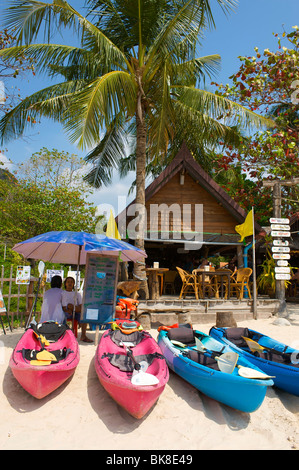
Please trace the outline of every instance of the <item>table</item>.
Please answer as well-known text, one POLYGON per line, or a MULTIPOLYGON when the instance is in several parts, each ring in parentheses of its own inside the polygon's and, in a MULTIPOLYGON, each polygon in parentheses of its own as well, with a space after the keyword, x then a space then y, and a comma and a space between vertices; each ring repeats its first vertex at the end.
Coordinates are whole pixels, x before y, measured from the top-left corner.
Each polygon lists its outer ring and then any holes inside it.
MULTIPOLYGON (((202 281, 201 279, 202 285, 202 291, 204 294, 205 276, 207 276, 210 278, 215 276, 220 277, 221 294, 221 298, 224 298, 224 284, 223 280, 226 276, 228 282, 227 289, 228 287, 227 299, 231 298, 230 297, 230 282, 231 272, 222 270, 224 271, 219 270, 215 271, 206 271, 202 269, 196 269, 191 272, 197 276, 200 275, 198 274, 202 275, 202 281)), ((218 284, 218 280, 217 278, 217 282, 218 284)), ((217 291, 218 293, 218 288, 217 291)))
POLYGON ((146 273, 148 276, 149 296, 150 299, 155 300, 160 298, 159 285, 158 273, 163 273, 169 271, 169 269, 167 268, 146 268, 146 273))

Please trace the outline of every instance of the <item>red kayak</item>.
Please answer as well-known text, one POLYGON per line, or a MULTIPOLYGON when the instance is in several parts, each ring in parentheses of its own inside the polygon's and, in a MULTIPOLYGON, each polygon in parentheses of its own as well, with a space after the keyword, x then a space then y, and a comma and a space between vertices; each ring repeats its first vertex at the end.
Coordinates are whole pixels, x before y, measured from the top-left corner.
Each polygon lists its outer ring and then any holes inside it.
POLYGON ((96 351, 95 360, 95 368, 101 384, 114 400, 130 414, 136 418, 140 419, 149 411, 156 402, 164 389, 169 377, 169 371, 165 360, 157 343, 148 332, 143 330, 138 322, 127 320, 119 321, 112 323, 112 328, 103 334, 96 351))
POLYGON ((40 399, 46 396, 55 390, 64 383, 67 379, 73 375, 80 359, 78 342, 69 327, 55 322, 45 322, 35 325, 31 324, 25 332, 16 346, 11 356, 9 365, 15 378, 24 389, 33 396, 40 399))

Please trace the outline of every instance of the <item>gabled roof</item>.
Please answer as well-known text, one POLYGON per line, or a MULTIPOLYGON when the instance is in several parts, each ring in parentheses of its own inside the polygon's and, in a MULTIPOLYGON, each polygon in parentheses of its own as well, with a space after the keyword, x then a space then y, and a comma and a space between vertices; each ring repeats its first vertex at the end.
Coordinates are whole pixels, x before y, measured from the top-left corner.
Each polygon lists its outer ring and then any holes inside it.
MULTIPOLYGON (((146 202, 150 199, 175 175, 185 170, 194 180, 216 199, 240 224, 244 222, 247 212, 239 206, 237 202, 232 199, 224 189, 215 182, 193 158, 186 144, 184 142, 181 148, 173 160, 163 171, 145 190, 145 198, 146 202)), ((257 231, 261 231, 259 224, 255 223, 255 227, 257 231)), ((133 204, 135 201, 134 199, 129 205, 133 204)))

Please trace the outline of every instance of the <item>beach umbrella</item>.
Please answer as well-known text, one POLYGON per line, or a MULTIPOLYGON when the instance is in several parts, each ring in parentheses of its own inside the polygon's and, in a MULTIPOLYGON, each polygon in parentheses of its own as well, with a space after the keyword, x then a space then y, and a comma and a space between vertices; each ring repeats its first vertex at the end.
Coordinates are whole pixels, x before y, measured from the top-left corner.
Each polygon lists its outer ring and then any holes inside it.
POLYGON ((38 259, 55 263, 79 265, 86 265, 86 254, 89 252, 95 252, 111 256, 118 256, 121 261, 132 261, 134 262, 147 256, 145 252, 126 242, 118 240, 99 234, 92 234, 84 232, 60 231, 53 231, 38 235, 17 244, 12 249, 28 259, 38 259))
MULTIPOLYGON (((78 280, 79 266, 86 264, 86 257, 87 253, 100 253, 107 256, 118 256, 120 261, 131 261, 135 262, 140 259, 147 257, 146 253, 132 245, 120 240, 113 239, 101 234, 92 234, 84 232, 60 231, 52 231, 31 238, 17 244, 12 249, 22 255, 27 259, 38 259, 54 263, 69 264, 77 265, 77 274, 76 285, 78 285, 78 280)), ((74 325, 75 305, 75 301, 73 315, 73 327, 74 325)), ((75 291, 77 295, 77 288, 75 291)))
POLYGON ((121 239, 116 222, 114 218, 112 210, 110 210, 110 215, 107 226, 106 231, 106 236, 116 239, 121 240, 121 239))

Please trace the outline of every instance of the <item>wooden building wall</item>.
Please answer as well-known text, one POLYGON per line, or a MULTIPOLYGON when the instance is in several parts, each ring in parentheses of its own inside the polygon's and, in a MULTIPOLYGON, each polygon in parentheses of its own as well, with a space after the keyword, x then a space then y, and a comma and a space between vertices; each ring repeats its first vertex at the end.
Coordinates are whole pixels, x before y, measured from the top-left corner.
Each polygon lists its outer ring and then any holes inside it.
MULTIPOLYGON (((188 222, 188 214, 187 217, 187 225, 181 226, 183 219, 182 213, 183 205, 191 205, 192 211, 191 218, 191 230, 195 231, 195 223, 194 204, 203 204, 203 231, 209 233, 231 233, 235 234, 235 227, 238 223, 234 217, 212 196, 203 188, 186 172, 184 176, 184 184, 180 185, 180 174, 176 173, 173 177, 152 196, 146 203, 147 215, 147 227, 149 231, 153 224, 153 210, 152 213, 152 218, 150 218, 151 210, 151 206, 165 204, 169 206, 176 204, 180 205, 181 211, 174 212, 174 217, 170 216, 170 225, 169 230, 188 230, 190 226, 188 222)), ((158 213, 158 229, 161 230, 161 215, 158 213)), ((183 209, 186 211, 186 207, 183 209)))

